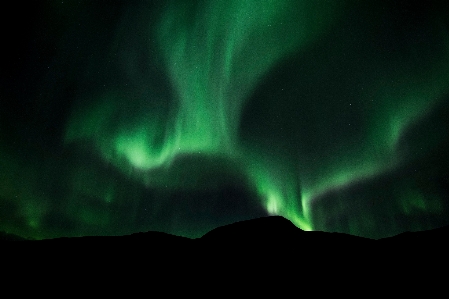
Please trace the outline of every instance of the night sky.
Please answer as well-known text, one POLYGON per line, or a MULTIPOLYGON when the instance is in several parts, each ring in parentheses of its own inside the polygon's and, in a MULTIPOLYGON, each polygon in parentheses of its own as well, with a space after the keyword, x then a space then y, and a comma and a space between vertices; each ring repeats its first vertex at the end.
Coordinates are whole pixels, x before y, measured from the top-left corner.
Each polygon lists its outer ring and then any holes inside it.
POLYGON ((29 238, 44 239, 64 236, 119 235, 148 231, 160 231, 196 239, 217 226, 270 215, 282 215, 303 230, 338 232, 373 238, 387 237, 406 231, 426 230, 449 224, 449 7, 446 1, 405 1, 257 0, 73 1, 19 1, 1 12, 2 50, 0 73, 0 230, 29 238))

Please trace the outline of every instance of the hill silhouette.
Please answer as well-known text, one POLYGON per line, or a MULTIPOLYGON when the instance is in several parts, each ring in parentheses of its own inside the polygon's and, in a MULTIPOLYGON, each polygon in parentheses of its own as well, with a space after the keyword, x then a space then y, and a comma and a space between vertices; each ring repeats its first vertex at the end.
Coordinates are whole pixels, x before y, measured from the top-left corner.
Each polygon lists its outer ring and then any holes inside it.
POLYGON ((200 238, 192 239, 160 232, 141 232, 123 236, 100 236, 66 237, 42 240, 31 240, 10 233, 0 232, 0 240, 5 244, 11 243, 22 244, 78 244, 102 244, 113 243, 149 245, 153 247, 162 247, 174 245, 179 246, 186 246, 228 245, 237 244, 241 246, 252 246, 256 244, 267 244, 275 242, 280 245, 306 244, 310 245, 323 243, 343 245, 356 245, 360 244, 374 246, 383 245, 388 246, 404 244, 408 246, 417 245, 424 243, 443 246, 449 233, 449 227, 443 227, 425 231, 413 232, 405 232, 395 236, 377 240, 360 237, 342 233, 315 231, 304 231, 294 226, 292 222, 280 216, 271 216, 238 222, 213 229, 200 238))
POLYGON ((165 269, 179 265, 189 275, 198 269, 205 271, 216 269, 242 267, 242 261, 251 268, 269 265, 299 269, 303 272, 318 267, 324 271, 338 271, 349 268, 358 273, 369 273, 394 267, 405 269, 419 265, 427 267, 437 265, 446 258, 449 247, 445 242, 449 233, 449 227, 419 232, 408 232, 392 237, 377 240, 359 237, 346 234, 314 231, 304 231, 296 227, 288 220, 278 215, 239 222, 214 229, 197 239, 191 239, 160 232, 142 232, 124 236, 91 236, 68 238, 67 237, 43 240, 29 240, 5 233, 0 234, 0 241, 4 255, 9 257, 13 265, 16 259, 31 264, 39 263, 43 268, 51 264, 68 269, 75 267, 90 267, 94 264, 103 269, 114 269, 118 267, 132 268, 137 266, 152 271, 156 268, 165 269))

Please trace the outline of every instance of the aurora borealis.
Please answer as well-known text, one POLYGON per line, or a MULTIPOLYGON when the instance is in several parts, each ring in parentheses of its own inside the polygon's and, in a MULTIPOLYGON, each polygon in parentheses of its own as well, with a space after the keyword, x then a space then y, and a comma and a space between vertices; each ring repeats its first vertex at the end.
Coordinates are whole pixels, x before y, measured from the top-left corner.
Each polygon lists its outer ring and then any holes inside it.
POLYGON ((397 1, 219 0, 203 1, 42 1, 11 12, 28 16, 20 28, 6 35, 11 47, 5 59, 0 85, 2 109, 0 113, 0 230, 36 239, 83 235, 116 235, 152 230, 190 237, 198 237, 220 225, 267 215, 282 215, 303 230, 337 231, 374 238, 386 237, 408 230, 423 230, 449 224, 449 163, 447 130, 449 126, 449 8, 445 1, 397 1))

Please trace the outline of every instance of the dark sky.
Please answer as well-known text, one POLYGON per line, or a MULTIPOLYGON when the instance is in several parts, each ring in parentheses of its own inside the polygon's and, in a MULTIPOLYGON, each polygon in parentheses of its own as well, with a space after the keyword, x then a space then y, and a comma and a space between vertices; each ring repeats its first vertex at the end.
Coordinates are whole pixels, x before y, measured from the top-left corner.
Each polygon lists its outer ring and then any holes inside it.
POLYGON ((445 1, 267 1, 176 1, 28 1, 12 4, 10 9, 2 11, 3 43, 0 78, 0 230, 38 239, 62 236, 99 235, 117 235, 152 230, 190 237, 198 237, 220 225, 268 215, 282 215, 304 230, 337 231, 374 238, 390 236, 404 231, 429 229, 449 224, 449 159, 448 155, 449 101, 449 8, 445 1))

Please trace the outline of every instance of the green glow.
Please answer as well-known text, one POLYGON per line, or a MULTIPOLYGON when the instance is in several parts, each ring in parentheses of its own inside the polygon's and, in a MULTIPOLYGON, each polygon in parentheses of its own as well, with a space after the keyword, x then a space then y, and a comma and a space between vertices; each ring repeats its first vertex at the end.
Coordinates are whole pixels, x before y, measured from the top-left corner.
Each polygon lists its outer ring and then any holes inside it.
POLYGON ((130 133, 119 136, 115 141, 116 145, 115 149, 118 154, 126 157, 131 164, 136 167, 141 168, 150 168, 162 164, 164 160, 162 155, 158 153, 154 154, 152 153, 147 145, 150 143, 143 129, 135 134, 130 133))
POLYGON ((192 15, 192 11, 179 4, 168 9, 158 30, 159 39, 172 82, 178 93, 180 103, 175 134, 180 137, 181 143, 188 143, 187 149, 204 147, 207 143, 211 150, 233 151, 235 147, 235 139, 239 122, 240 113, 246 97, 254 87, 259 77, 265 73, 269 68, 286 55, 306 44, 319 29, 320 25, 326 14, 321 12, 311 18, 295 18, 288 14, 294 9, 304 14, 313 12, 306 1, 297 3, 289 1, 265 1, 261 3, 257 1, 207 1, 201 8, 201 13, 192 15))
POLYGON ((295 172, 295 167, 290 167, 283 161, 276 158, 258 154, 253 150, 251 157, 247 161, 248 169, 247 167, 248 174, 255 186, 257 192, 262 200, 267 212, 272 215, 281 215, 292 221, 295 225, 304 230, 312 230, 312 224, 309 218, 310 212, 306 203, 299 191, 299 181, 295 172))
MULTIPOLYGON (((404 70, 400 71, 393 68, 382 74, 377 83, 374 79, 371 87, 361 95, 361 100, 368 102, 372 99, 376 102, 374 112, 367 120, 367 132, 362 139, 356 141, 353 146, 346 147, 343 152, 338 151, 333 153, 320 167, 314 170, 313 175, 302 179, 303 201, 307 202, 314 197, 330 189, 340 188, 358 181, 374 177, 392 170, 416 157, 416 155, 404 155, 397 152, 398 142, 404 131, 415 122, 427 116, 438 103, 442 100, 449 90, 449 47, 446 43, 446 47, 441 47, 439 55, 440 59, 419 67, 419 73, 410 78, 410 73, 415 66, 409 66, 404 70)), ((439 34, 447 43, 447 30, 439 30, 439 34)), ((435 145, 428 139, 426 146, 431 149, 435 145)), ((413 202, 413 196, 409 199, 413 202)))
POLYGON ((439 61, 423 70, 421 75, 417 75, 411 81, 408 74, 394 74, 397 82, 391 83, 392 88, 385 88, 381 82, 375 90, 379 93, 376 97, 382 104, 377 114, 374 115, 371 125, 372 132, 370 137, 377 141, 377 143, 392 151, 395 149, 398 140, 404 130, 415 121, 425 116, 442 97, 447 92, 448 88, 447 83, 449 79, 449 52, 441 57, 443 61, 439 61))
POLYGON ((414 190, 407 186, 401 189, 400 196, 400 202, 401 208, 404 213, 408 215, 424 213, 441 213, 443 207, 440 197, 430 194, 424 194, 419 190, 414 190))
MULTIPOLYGON (((237 140, 241 111, 248 97, 262 76, 273 66, 287 56, 310 45, 336 19, 337 5, 326 1, 274 1, 205 1, 201 6, 188 2, 170 4, 161 18, 156 33, 160 47, 178 102, 173 120, 166 121, 155 111, 127 123, 122 129, 111 129, 114 116, 122 107, 127 98, 119 94, 110 93, 95 106, 74 113, 67 130, 66 142, 87 138, 94 139, 104 158, 124 171, 129 173, 129 167, 147 170, 169 165, 177 155, 185 153, 204 153, 222 155, 238 160, 243 155, 252 155, 242 150, 237 140), (157 147, 154 141, 160 139, 157 147), (193 6, 201 11, 192 10, 193 6)), ((276 167, 267 169, 260 160, 255 175, 249 165, 248 175, 252 177, 260 195, 265 198, 268 211, 273 214, 279 214, 295 220, 295 224, 305 229, 310 229, 310 225, 303 214, 297 187, 299 181, 292 181, 281 187, 279 178, 269 176, 268 172, 277 171, 276 167)), ((147 175, 146 184, 151 186, 147 175)))
MULTIPOLYGON (((424 123, 424 139, 413 130, 435 114, 435 108, 446 100, 449 93, 449 31, 444 18, 426 14, 415 23, 402 13, 397 20, 388 3, 381 9, 375 3, 354 5, 347 1, 305 0, 171 0, 158 4, 121 5, 105 25, 96 20, 83 31, 76 28, 62 44, 71 49, 55 59, 62 66, 47 80, 62 87, 55 88, 55 103, 48 99, 49 110, 16 127, 0 119, 0 187, 0 226, 21 235, 43 237, 71 234, 114 234, 136 230, 159 230, 186 236, 196 236, 215 225, 213 220, 196 221, 196 208, 208 216, 223 208, 213 202, 220 196, 210 195, 234 184, 248 192, 271 215, 282 215, 304 230, 316 229, 334 215, 350 214, 341 230, 360 235, 387 235, 378 226, 384 220, 442 215, 449 210, 438 188, 422 187, 435 177, 424 174, 405 174, 412 178, 387 190, 368 190, 359 197, 372 201, 359 208, 352 192, 367 182, 377 182, 401 170, 409 171, 416 162, 424 170, 427 159, 438 165, 439 141, 446 142, 445 122, 441 120, 434 126, 424 123), (335 199, 329 210, 314 210, 318 201, 329 195, 335 199), (116 35, 95 43, 96 29, 116 35), (189 206, 195 191, 206 198, 189 206), (356 15, 359 11, 376 16, 368 19, 356 15)), ((40 94, 29 102, 47 103, 43 98, 52 96, 40 94)), ((447 168, 437 166, 436 176, 446 176, 447 168)), ((400 223, 391 226, 399 232, 402 228, 400 223)), ((1 110, 1 118, 13 118, 1 110)))
MULTIPOLYGON (((309 202, 314 197, 332 188, 339 188, 353 182, 375 176, 395 168, 402 163, 403 158, 395 154, 397 142, 405 128, 415 120, 424 115, 447 90, 446 82, 449 78, 449 69, 438 63, 421 70, 422 75, 410 80, 407 72, 389 70, 361 94, 361 101, 367 101, 373 98, 377 101, 371 117, 366 119, 369 129, 367 133, 356 137, 354 146, 329 153, 319 164, 305 166, 300 163, 289 170, 288 163, 282 159, 275 163, 266 163, 273 157, 253 158, 256 154, 251 144, 242 147, 238 140, 240 117, 246 101, 262 76, 274 66, 290 54, 303 50, 331 25, 338 14, 337 5, 322 1, 311 3, 307 1, 230 1, 181 2, 170 2, 161 17, 155 32, 165 66, 175 92, 177 102, 174 108, 167 113, 151 106, 139 116, 113 126, 114 117, 128 97, 119 93, 111 93, 85 111, 76 111, 69 124, 66 137, 67 142, 84 138, 93 138, 104 158, 126 173, 133 169, 148 170, 144 180, 147 186, 160 186, 173 179, 152 176, 151 171, 161 167, 169 167, 177 155, 194 153, 221 155, 241 162, 269 214, 283 215, 303 229, 311 229, 309 202), (295 173, 303 173, 299 178, 295 173)), ((176 188, 176 182, 170 182, 170 186, 176 188)))
MULTIPOLYGON (((203 14, 192 21, 189 10, 181 6, 168 10, 159 32, 162 47, 172 79, 179 93, 180 105, 176 135, 196 146, 195 150, 203 150, 207 144, 209 151, 223 151, 232 157, 235 152, 240 152, 236 144, 236 139, 241 110, 247 97, 261 76, 279 60, 294 51, 306 46, 331 22, 325 18, 335 12, 335 6, 321 2, 311 5, 306 1, 216 1, 210 1, 204 8, 203 14), (299 15, 291 14, 292 11, 297 11, 299 15)), ((300 195, 295 192, 298 182, 282 182, 288 186, 279 186, 281 178, 269 176, 274 169, 265 169, 261 160, 256 167, 263 170, 254 170, 249 166, 248 176, 252 177, 260 195, 266 200, 266 206, 269 213, 283 215, 290 219, 295 219, 295 224, 304 229, 309 229, 310 225, 304 218, 300 209, 295 206, 299 201, 300 195)), ((252 151, 244 155, 253 155, 252 151)))
POLYGON ((173 85, 178 94, 179 105, 174 132, 175 144, 171 146, 171 157, 180 152, 219 152, 232 156, 237 149, 236 139, 241 110, 248 95, 255 86, 259 78, 272 66, 285 56, 306 45, 327 25, 326 17, 334 10, 334 6, 325 7, 323 2, 316 3, 312 6, 306 1, 263 1, 207 1, 199 8, 201 12, 189 9, 192 4, 188 3, 181 5, 177 3, 169 7, 163 17, 157 32, 160 44, 173 85), (292 10, 298 11, 300 16, 290 14, 292 10), (313 17, 306 16, 313 13, 313 17))

